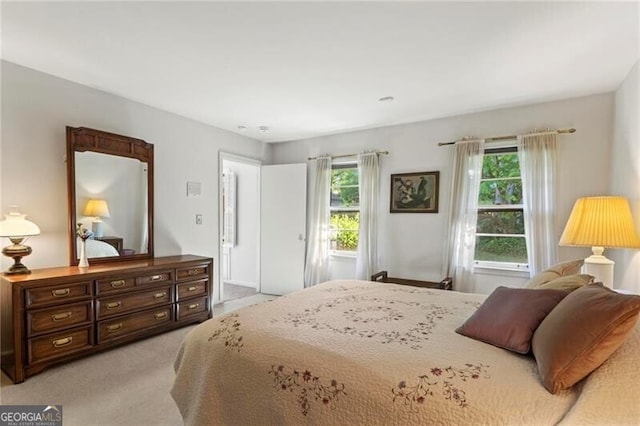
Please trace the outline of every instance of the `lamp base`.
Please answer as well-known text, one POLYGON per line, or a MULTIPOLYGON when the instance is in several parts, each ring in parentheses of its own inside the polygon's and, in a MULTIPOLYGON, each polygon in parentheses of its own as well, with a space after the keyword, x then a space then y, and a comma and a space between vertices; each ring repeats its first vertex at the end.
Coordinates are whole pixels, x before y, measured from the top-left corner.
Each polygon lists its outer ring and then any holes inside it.
POLYGON ((596 282, 602 282, 607 287, 613 289, 614 271, 615 262, 607 258, 602 254, 604 250, 602 247, 593 247, 592 250, 594 254, 584 260, 583 273, 594 276, 596 282))
POLYGON ((5 271, 4 270, 4 275, 13 275, 26 274, 30 274, 31 272, 25 265, 21 263, 19 259, 10 267, 10 268, 5 271))
POLYGON ((21 261, 22 258, 32 253, 31 247, 21 244, 22 238, 19 242, 14 241, 14 244, 3 248, 2 252, 5 256, 10 257, 14 259, 14 264, 6 271, 3 273, 6 275, 29 274, 31 272, 21 261))
POLYGON ((95 238, 102 238, 103 236, 103 222, 101 221, 93 221, 92 224, 92 231, 94 235, 95 238))

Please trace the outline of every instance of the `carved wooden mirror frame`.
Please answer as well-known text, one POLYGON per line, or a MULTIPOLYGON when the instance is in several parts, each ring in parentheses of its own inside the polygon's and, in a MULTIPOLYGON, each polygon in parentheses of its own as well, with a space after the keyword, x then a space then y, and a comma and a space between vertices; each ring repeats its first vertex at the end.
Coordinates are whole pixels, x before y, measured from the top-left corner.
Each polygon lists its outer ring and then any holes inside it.
POLYGON ((88 151, 135 159, 147 164, 147 209, 148 243, 147 252, 121 256, 88 258, 91 264, 146 259, 153 258, 154 254, 153 214, 154 198, 154 151, 153 144, 148 143, 143 140, 83 127, 74 128, 66 126, 67 142, 67 173, 69 221, 69 247, 70 265, 77 265, 78 261, 76 229, 77 220, 76 213, 76 176, 75 153, 88 151))

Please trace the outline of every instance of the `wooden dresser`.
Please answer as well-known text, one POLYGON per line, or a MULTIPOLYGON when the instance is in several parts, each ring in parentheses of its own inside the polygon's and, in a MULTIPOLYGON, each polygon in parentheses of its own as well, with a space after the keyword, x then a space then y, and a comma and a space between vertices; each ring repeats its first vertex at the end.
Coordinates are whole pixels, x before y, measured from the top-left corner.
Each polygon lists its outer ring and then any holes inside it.
POLYGON ((2 276, 1 291, 1 369, 17 384, 52 365, 97 352, 210 318, 212 314, 211 303, 213 291, 213 262, 211 258, 189 255, 182 255, 135 261, 104 264, 81 269, 75 266, 33 270, 31 274, 24 275, 2 276))

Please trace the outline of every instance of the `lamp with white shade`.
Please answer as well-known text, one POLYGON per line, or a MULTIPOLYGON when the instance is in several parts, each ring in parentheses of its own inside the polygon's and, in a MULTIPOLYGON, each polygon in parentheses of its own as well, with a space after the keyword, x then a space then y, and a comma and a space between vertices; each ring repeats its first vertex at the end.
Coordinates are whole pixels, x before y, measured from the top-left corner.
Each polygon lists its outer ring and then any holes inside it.
POLYGON ((95 237, 99 238, 103 237, 103 223, 101 218, 109 218, 110 214, 108 206, 106 200, 100 199, 90 199, 87 203, 84 210, 84 215, 94 217, 94 220, 92 222, 92 231, 95 237))
POLYGON ((18 206, 11 206, 9 213, 5 215, 5 220, 0 221, 0 237, 8 237, 13 244, 3 248, 2 253, 5 255, 14 259, 14 264, 4 273, 8 275, 19 274, 27 274, 31 272, 21 261, 22 258, 32 253, 32 248, 22 243, 29 237, 40 234, 40 229, 36 224, 30 221, 26 220, 26 215, 20 213, 18 206))
POLYGON ((591 246, 593 255, 584 260, 583 273, 592 275, 609 288, 613 288, 614 268, 614 262, 603 255, 605 248, 640 248, 640 239, 636 232, 628 200, 624 197, 608 196, 601 196, 597 197, 588 197, 577 199, 560 240, 560 246, 591 246))

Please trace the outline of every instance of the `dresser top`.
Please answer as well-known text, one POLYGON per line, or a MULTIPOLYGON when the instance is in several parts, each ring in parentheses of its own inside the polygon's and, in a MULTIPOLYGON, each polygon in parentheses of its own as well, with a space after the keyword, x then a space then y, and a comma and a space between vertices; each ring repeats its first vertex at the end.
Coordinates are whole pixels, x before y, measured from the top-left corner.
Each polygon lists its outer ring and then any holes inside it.
POLYGON ((8 275, 2 274, 2 279, 8 282, 15 283, 63 277, 85 277, 89 279, 95 276, 111 272, 133 272, 150 268, 167 267, 167 268, 180 266, 185 263, 209 262, 213 260, 208 257, 192 255, 178 255, 174 256, 159 257, 143 260, 115 262, 95 265, 91 265, 86 268, 80 268, 76 266, 68 266, 49 268, 31 270, 31 274, 8 275))

